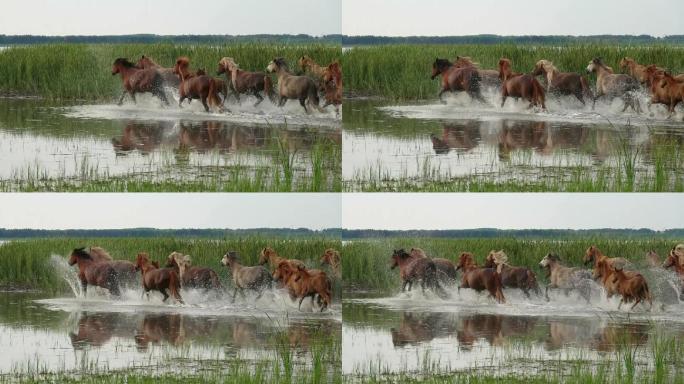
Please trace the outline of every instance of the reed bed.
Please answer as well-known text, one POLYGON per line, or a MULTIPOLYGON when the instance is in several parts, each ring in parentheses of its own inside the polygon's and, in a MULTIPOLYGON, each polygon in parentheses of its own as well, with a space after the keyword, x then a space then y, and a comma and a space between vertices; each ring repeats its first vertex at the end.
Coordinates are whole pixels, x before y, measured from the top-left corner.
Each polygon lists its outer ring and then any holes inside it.
MULTIPOLYGON (((431 99, 436 97, 439 86, 438 79, 430 80, 432 62, 438 57, 452 60, 457 56, 471 56, 483 69, 496 69, 500 58, 505 57, 511 59, 515 72, 531 72, 536 62, 540 59, 551 60, 560 71, 585 73, 589 61, 596 56, 602 57, 608 65, 619 71, 618 61, 625 56, 634 58, 639 63, 654 63, 678 73, 684 72, 684 47, 656 45, 652 46, 618 46, 603 44, 570 45, 561 47, 503 44, 495 45, 387 45, 356 48, 345 51, 343 55, 343 65, 345 69, 345 86, 351 95, 374 95, 396 100, 431 99)), ((590 81, 595 81, 595 75, 590 75, 590 81)))
POLYGON ((393 249, 418 247, 424 249, 429 256, 446 258, 456 262, 459 254, 464 251, 472 252, 480 266, 490 250, 505 250, 511 265, 530 267, 542 282, 546 280, 545 273, 538 266, 539 261, 549 252, 556 252, 565 264, 571 266, 582 266, 582 257, 589 246, 596 245, 603 253, 612 257, 623 257, 631 261, 637 266, 644 266, 646 253, 650 250, 654 250, 663 258, 674 244, 675 240, 658 238, 644 239, 589 237, 582 239, 537 239, 494 238, 445 239, 435 238, 402 238, 354 240, 345 243, 342 248, 342 265, 344 273, 344 285, 348 289, 389 291, 401 287, 398 270, 390 270, 391 257, 393 249))
POLYGON ((193 265, 210 267, 218 272, 226 286, 230 285, 226 268, 220 265, 221 258, 229 250, 237 251, 245 265, 256 265, 260 251, 268 245, 284 257, 300 259, 310 266, 320 268, 320 257, 326 248, 340 248, 340 241, 333 238, 325 237, 306 239, 271 238, 251 236, 242 238, 207 239, 145 238, 62 238, 31 240, 18 240, 0 244, 0 286, 15 288, 25 288, 38 289, 50 292, 65 292, 69 290, 62 276, 57 275, 50 261, 52 255, 68 257, 74 248, 86 246, 99 246, 104 248, 116 259, 134 261, 138 252, 148 252, 152 259, 165 263, 167 256, 175 250, 192 256, 193 265))
POLYGON ((341 46, 333 44, 307 44, 297 45, 256 43, 223 44, 221 45, 130 44, 56 44, 21 46, 14 46, 0 51, 0 94, 41 96, 45 98, 57 99, 111 100, 121 91, 121 79, 111 75, 112 62, 117 58, 124 57, 135 63, 143 54, 152 58, 159 64, 171 68, 179 56, 186 56, 190 58, 192 68, 205 68, 208 74, 215 74, 219 60, 225 56, 233 57, 243 69, 263 71, 271 60, 276 57, 285 57, 292 70, 296 69, 296 60, 303 55, 308 55, 321 64, 326 64, 340 57, 341 46))

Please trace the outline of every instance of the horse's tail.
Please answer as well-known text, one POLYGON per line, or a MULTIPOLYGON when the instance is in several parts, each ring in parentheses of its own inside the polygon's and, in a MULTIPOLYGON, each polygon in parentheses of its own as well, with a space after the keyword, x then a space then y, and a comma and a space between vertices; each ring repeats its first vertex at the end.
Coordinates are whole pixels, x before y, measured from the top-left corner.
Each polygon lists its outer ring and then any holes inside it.
POLYGON ((312 104, 318 109, 320 109, 320 99, 318 93, 318 89, 314 82, 313 86, 309 87, 308 94, 309 99, 312 104))
POLYGON ((267 96, 272 102, 274 101, 273 88, 273 83, 270 77, 271 76, 265 75, 264 78, 264 89, 263 87, 264 92, 267 96))
POLYGON ((218 276, 216 272, 212 271, 211 272, 211 280, 212 288, 219 290, 223 289, 223 285, 222 285, 218 276))
POLYGON ((493 269, 495 270, 494 274, 495 294, 495 299, 500 303, 504 303, 506 302, 505 298, 503 294, 503 286, 501 274, 499 269, 498 267, 493 269))
POLYGON ((593 99, 593 94, 589 85, 589 83, 585 76, 580 76, 580 82, 582 90, 583 95, 589 98, 589 99, 593 99))
POLYGON ((527 275, 528 289, 530 289, 534 290, 537 295, 540 295, 541 293, 538 282, 534 273, 534 272, 529 269, 527 269, 527 275))
POLYGON ((173 297, 183 305, 183 301, 181 297, 179 292, 180 288, 180 280, 177 273, 174 272, 176 271, 172 271, 169 275, 169 288, 173 297))
POLYGON ((216 82, 217 83, 213 78, 209 80, 209 85, 208 94, 209 104, 212 105, 212 104, 218 108, 220 108, 220 99, 218 96, 218 89, 216 82))
POLYGON ((546 109, 545 104, 545 93, 543 88, 539 82, 536 78, 532 78, 532 82, 534 90, 534 98, 536 103, 540 105, 544 109, 546 109))

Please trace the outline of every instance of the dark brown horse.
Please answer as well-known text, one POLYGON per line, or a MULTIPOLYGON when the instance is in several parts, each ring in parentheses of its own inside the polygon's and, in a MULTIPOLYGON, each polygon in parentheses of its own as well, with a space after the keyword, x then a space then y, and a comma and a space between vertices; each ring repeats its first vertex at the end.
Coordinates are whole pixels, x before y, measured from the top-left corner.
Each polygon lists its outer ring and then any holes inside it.
POLYGON ((186 57, 179 57, 173 70, 175 74, 179 76, 180 80, 179 93, 179 107, 182 107, 182 102, 186 99, 200 99, 204 107, 206 112, 209 112, 209 104, 223 111, 222 104, 219 94, 221 90, 221 84, 211 77, 200 73, 192 76, 188 69, 190 60, 186 57))
POLYGON ((478 68, 477 63, 473 62, 471 58, 466 56, 456 56, 453 64, 455 68, 471 67, 475 67, 481 79, 481 87, 490 87, 499 88, 502 83, 497 70, 487 69, 482 69, 478 68))
POLYGON ((545 96, 544 91, 541 85, 533 75, 513 72, 510 60, 502 57, 499 61, 499 74, 502 81, 502 98, 501 107, 504 106, 507 97, 522 98, 530 102, 528 109, 534 106, 539 106, 543 109, 546 109, 545 104, 545 96))
POLYGON ((132 262, 125 260, 114 260, 108 252, 102 248, 97 246, 91 246, 90 248, 83 250, 88 253, 95 262, 107 262, 111 264, 117 273, 117 281, 119 285, 131 285, 134 283, 140 283, 135 270, 135 266, 132 262))
POLYGON ((143 69, 155 69, 161 74, 163 79, 166 86, 170 86, 176 88, 180 85, 179 79, 173 72, 173 68, 164 67, 158 64, 151 58, 143 54, 140 59, 136 64, 137 67, 143 69))
POLYGON ((436 58, 433 64, 431 78, 433 80, 440 75, 442 76, 442 87, 438 96, 442 103, 446 104, 442 97, 445 92, 451 92, 464 91, 472 98, 484 103, 486 102, 481 93, 481 89, 480 85, 481 79, 476 67, 467 67, 457 68, 450 62, 446 59, 436 58))
POLYGON ((339 107, 342 103, 342 96, 343 88, 341 66, 337 61, 331 64, 323 70, 322 81, 322 86, 324 93, 325 102, 323 108, 329 105, 334 105, 336 114, 339 114, 339 107))
POLYGON ((291 73, 284 58, 280 57, 272 60, 267 67, 267 72, 275 73, 278 79, 278 94, 280 98, 278 105, 282 107, 286 103, 288 99, 297 99, 306 112, 310 113, 306 106, 307 102, 319 111, 321 110, 317 87, 313 79, 307 76, 296 76, 291 73))
POLYGON ((107 289, 113 296, 120 296, 120 292, 117 272, 113 265, 109 262, 101 261, 97 261, 83 248, 75 248, 72 252, 68 261, 69 265, 77 264, 79 271, 78 276, 82 286, 84 297, 87 295, 87 285, 98 286, 107 289))
POLYGON ((434 289, 436 293, 443 294, 443 290, 437 277, 437 271, 435 263, 430 258, 414 258, 402 248, 398 250, 394 250, 390 260, 392 260, 391 269, 399 267, 400 271, 400 276, 402 280, 402 292, 406 291, 406 287, 410 292, 414 282, 419 281, 424 292, 426 287, 434 289))
MULTIPOLYGON (((435 264, 437 271, 437 276, 441 283, 447 284, 451 285, 455 283, 457 276, 457 272, 454 263, 447 259, 443 258, 430 258, 435 264)), ((426 258, 428 257, 424 250, 415 247, 410 249, 410 253, 411 257, 416 258, 426 258)))
POLYGON ((161 74, 155 68, 143 69, 139 68, 125 58, 118 58, 113 62, 112 75, 121 74, 124 89, 119 99, 118 105, 122 105, 124 98, 127 92, 136 103, 135 93, 151 93, 160 99, 165 105, 170 105, 163 89, 164 82, 161 74))
POLYGON ((501 274, 497 270, 497 268, 481 268, 477 266, 471 253, 467 252, 460 253, 458 264, 455 269, 463 271, 462 282, 458 289, 467 288, 473 289, 479 292, 487 290, 491 296, 499 303, 505 303, 505 298, 503 294, 501 274))
MULTIPOLYGON (((529 290, 533 290, 539 296, 541 293, 535 274, 531 269, 523 267, 514 267, 507 264, 503 264, 501 270, 501 280, 504 288, 516 288, 521 289, 528 298, 530 298, 529 290)), ((495 258, 497 253, 502 253, 503 249, 499 251, 491 251, 485 259, 484 268, 496 268, 495 258)))
POLYGON ((593 95, 590 89, 588 81, 585 77, 573 72, 561 72, 555 67, 551 61, 547 60, 539 60, 536 64, 532 74, 534 76, 542 75, 546 77, 547 83, 547 92, 556 95, 573 95, 584 105, 585 103, 584 98, 585 96, 593 100, 593 95))
POLYGON ((141 271, 142 277, 143 295, 147 294, 149 300, 149 290, 155 290, 160 292, 163 296, 164 303, 169 298, 168 289, 175 300, 182 304, 183 301, 179 293, 180 287, 180 279, 177 272, 171 268, 158 268, 154 262, 150 262, 148 254, 144 253, 138 253, 136 260, 136 270, 141 271))
POLYGON ((240 69, 232 57, 224 57, 219 61, 217 75, 225 73, 233 91, 233 94, 238 102, 240 102, 239 95, 244 93, 252 95, 257 98, 256 106, 262 102, 264 98, 260 95, 262 91, 269 99, 273 100, 273 87, 271 79, 265 72, 251 72, 240 69))

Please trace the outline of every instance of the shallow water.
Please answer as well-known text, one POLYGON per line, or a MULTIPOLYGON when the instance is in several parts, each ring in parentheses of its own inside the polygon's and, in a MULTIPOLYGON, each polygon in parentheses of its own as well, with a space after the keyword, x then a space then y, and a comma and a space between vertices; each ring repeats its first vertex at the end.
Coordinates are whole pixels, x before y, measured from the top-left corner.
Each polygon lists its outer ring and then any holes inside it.
POLYGON ((664 306, 657 302, 650 311, 640 306, 631 312, 625 307, 618 311, 618 299, 607 300, 599 291, 588 304, 577 296, 552 293, 550 303, 540 297, 525 298, 520 292, 505 290, 507 304, 497 304, 485 295, 465 289, 445 300, 415 292, 385 296, 376 294, 344 299, 342 336, 343 356, 343 374, 350 375, 407 373, 420 375, 426 367, 435 372, 474 370, 486 370, 488 374, 524 371, 528 374, 546 369, 548 363, 566 363, 570 365, 579 360, 592 364, 612 358, 617 349, 627 345, 636 351, 637 361, 647 365, 651 357, 648 343, 659 337, 671 337, 680 338, 684 336, 684 304, 679 302, 664 306))
MULTIPOLYGON (((666 189, 674 187, 675 179, 684 177, 684 168, 676 155, 684 146, 684 125, 681 112, 674 119, 667 119, 664 108, 653 106, 654 116, 619 113, 619 105, 597 104, 596 111, 565 98, 560 102, 549 101, 548 112, 528 111, 523 104, 509 101, 504 108, 473 103, 464 95, 449 100, 447 105, 430 102, 407 105, 393 105, 385 101, 369 100, 345 100, 343 143, 343 177, 348 189, 360 190, 368 179, 407 180, 418 183, 473 177, 492 182, 512 181, 519 185, 537 182, 543 178, 558 179, 561 185, 572 182, 564 179, 579 167, 617 173, 628 159, 634 157, 635 180, 652 180, 658 166, 667 169, 666 189)), ((489 94, 487 99, 496 100, 496 95, 489 94)))
POLYGON ((239 167, 248 177, 259 169, 278 168, 274 156, 284 149, 293 159, 294 176, 298 181, 311 178, 312 169, 311 150, 319 143, 335 146, 341 145, 340 123, 332 110, 322 114, 307 115, 290 104, 281 110, 267 102, 256 108, 250 105, 248 100, 240 106, 230 106, 231 113, 205 113, 198 102, 180 109, 175 106, 161 108, 155 100, 142 97, 137 105, 76 105, 31 99, 7 99, 0 103, 0 181, 11 184, 44 179, 72 182, 83 182, 113 178, 134 178, 144 181, 171 181, 215 174, 223 176, 239 167))

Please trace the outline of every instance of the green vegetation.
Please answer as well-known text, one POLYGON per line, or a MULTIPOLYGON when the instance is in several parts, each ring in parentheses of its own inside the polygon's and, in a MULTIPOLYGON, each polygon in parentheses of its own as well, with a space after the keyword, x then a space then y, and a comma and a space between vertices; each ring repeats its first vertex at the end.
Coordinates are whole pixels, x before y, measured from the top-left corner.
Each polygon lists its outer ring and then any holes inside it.
POLYGON ((376 95, 395 100, 435 99, 439 88, 439 80, 430 80, 432 64, 436 57, 453 60, 457 56, 469 56, 479 63, 481 68, 496 69, 500 58, 505 57, 511 59, 515 72, 530 72, 539 59, 547 59, 553 61, 555 66, 562 71, 585 73, 585 68, 593 57, 600 56, 610 66, 619 71, 618 61, 627 55, 640 63, 655 63, 676 72, 684 72, 684 47, 664 45, 644 46, 620 46, 604 44, 584 44, 559 47, 548 45, 536 46, 530 45, 496 44, 494 45, 391 45, 363 47, 346 51, 343 55, 343 65, 345 69, 345 85, 348 91, 354 94, 376 95))
POLYGON ((112 100, 121 90, 120 76, 112 76, 111 71, 113 61, 119 57, 125 57, 136 63, 142 54, 152 57, 161 66, 172 67, 178 56, 186 56, 190 58, 192 68, 204 68, 211 74, 216 72, 218 61, 226 55, 235 58, 242 68, 250 70, 263 70, 274 57, 285 57, 291 68, 295 70, 297 58, 305 54, 311 57, 320 63, 329 63, 340 56, 340 46, 336 44, 305 44, 299 45, 256 43, 248 43, 213 45, 177 45, 160 43, 158 44, 95 44, 89 45, 67 44, 58 44, 23 46, 13 46, 0 52, 0 94, 41 96, 46 98, 57 99, 112 100))
POLYGON ((57 275, 50 261, 52 255, 68 257, 74 248, 86 246, 99 246, 104 248, 116 259, 133 261, 138 252, 148 252, 153 260, 164 261, 171 252, 176 251, 191 255, 194 265, 210 267, 217 271, 229 287, 227 269, 219 264, 221 257, 229 250, 237 251, 240 255, 243 263, 247 265, 257 265, 259 252, 268 245, 284 257, 297 258, 314 267, 320 268, 320 257, 325 249, 331 247, 340 249, 340 241, 330 237, 313 237, 309 239, 290 239, 283 237, 271 237, 249 236, 225 238, 220 240, 213 239, 172 238, 168 237, 148 238, 63 238, 20 240, 0 244, 0 286, 38 289, 50 292, 64 292, 69 289, 62 276, 57 275))
POLYGON ((615 257, 624 257, 638 266, 644 266, 646 252, 653 249, 662 257, 674 246, 675 240, 654 237, 650 239, 631 239, 627 237, 614 236, 610 238, 587 236, 581 240, 576 237, 559 237, 555 239, 522 239, 513 237, 456 239, 413 237, 405 236, 393 238, 354 240, 345 243, 341 252, 345 286, 352 289, 395 290, 400 288, 399 271, 390 269, 391 256, 393 249, 418 247, 423 249, 429 256, 446 258, 456 262, 459 254, 464 251, 474 253, 477 263, 482 264, 489 251, 502 249, 507 253, 510 265, 530 267, 537 274, 540 280, 545 281, 544 273, 538 266, 539 261, 549 252, 556 252, 566 265, 580 266, 583 255, 589 246, 596 245, 604 254, 615 257))

